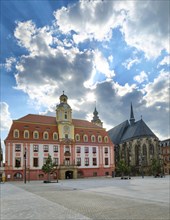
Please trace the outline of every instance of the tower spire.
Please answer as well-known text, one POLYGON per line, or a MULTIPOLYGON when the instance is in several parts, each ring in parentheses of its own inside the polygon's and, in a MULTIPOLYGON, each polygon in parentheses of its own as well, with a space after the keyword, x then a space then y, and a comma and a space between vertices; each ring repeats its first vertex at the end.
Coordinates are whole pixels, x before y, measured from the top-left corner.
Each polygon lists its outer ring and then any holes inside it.
POLYGON ((103 126, 103 122, 101 122, 100 118, 99 118, 97 109, 96 108, 96 100, 95 103, 95 108, 93 114, 93 120, 91 120, 91 122, 101 127, 103 126))
POLYGON ((133 125, 135 121, 133 110, 132 102, 131 101, 131 105, 130 118, 130 124, 133 125))

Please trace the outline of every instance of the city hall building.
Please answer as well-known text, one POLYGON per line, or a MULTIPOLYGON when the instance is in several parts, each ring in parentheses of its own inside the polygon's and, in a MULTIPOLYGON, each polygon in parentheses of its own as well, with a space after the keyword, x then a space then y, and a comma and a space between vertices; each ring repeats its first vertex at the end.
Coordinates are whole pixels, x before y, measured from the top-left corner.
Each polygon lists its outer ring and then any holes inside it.
POLYGON ((7 181, 12 180, 22 180, 26 178, 28 180, 44 180, 47 176, 42 172, 42 167, 45 162, 50 154, 56 167, 56 171, 51 174, 51 179, 62 179, 86 177, 101 176, 112 176, 115 170, 114 159, 114 146, 110 139, 99 118, 96 108, 93 113, 94 115, 92 121, 90 122, 86 120, 72 119, 72 110, 68 103, 68 97, 63 93, 60 97, 60 103, 56 107, 56 117, 29 114, 17 120, 13 120, 13 122, 8 135, 5 141, 5 170, 7 181))

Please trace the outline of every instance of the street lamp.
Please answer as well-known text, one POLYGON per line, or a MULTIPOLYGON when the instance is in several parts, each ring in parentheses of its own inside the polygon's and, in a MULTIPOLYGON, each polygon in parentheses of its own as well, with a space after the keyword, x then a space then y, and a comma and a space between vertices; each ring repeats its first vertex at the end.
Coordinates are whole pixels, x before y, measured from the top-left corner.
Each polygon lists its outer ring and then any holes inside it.
POLYGON ((26 153, 26 149, 25 147, 24 158, 24 182, 26 185, 26 157, 27 151, 26 153))
POLYGON ((144 178, 143 165, 144 157, 145 156, 141 155, 141 170, 142 178, 144 178))

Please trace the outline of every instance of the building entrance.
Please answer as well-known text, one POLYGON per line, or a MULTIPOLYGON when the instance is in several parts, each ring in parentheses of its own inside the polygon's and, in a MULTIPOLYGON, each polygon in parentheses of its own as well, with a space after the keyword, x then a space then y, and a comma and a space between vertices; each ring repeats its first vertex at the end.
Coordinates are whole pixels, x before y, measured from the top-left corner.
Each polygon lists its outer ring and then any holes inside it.
POLYGON ((66 171, 65 174, 65 179, 73 179, 73 171, 66 171))

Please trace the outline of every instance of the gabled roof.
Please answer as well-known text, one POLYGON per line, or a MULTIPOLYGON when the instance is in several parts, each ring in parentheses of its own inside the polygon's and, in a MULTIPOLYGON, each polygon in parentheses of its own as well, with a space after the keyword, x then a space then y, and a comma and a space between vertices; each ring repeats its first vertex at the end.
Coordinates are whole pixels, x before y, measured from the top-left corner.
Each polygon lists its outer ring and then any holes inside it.
POLYGON ((121 141, 121 139, 123 135, 127 128, 128 128, 129 124, 128 120, 127 120, 122 123, 113 128, 108 131, 109 136, 114 144, 119 144, 121 141))
MULTIPOLYGON (((53 125, 57 125, 56 118, 53 116, 36 115, 32 114, 29 114, 25 116, 14 121, 15 122, 24 122, 33 123, 44 124, 53 125)), ((104 130, 104 129, 94 124, 93 123, 86 120, 76 119, 72 119, 72 123, 73 123, 75 127, 79 127, 92 128, 103 130, 104 130)))
POLYGON ((148 136, 149 137, 156 137, 156 136, 146 124, 142 119, 136 122, 132 125, 129 125, 125 132, 124 133, 121 139, 121 142, 125 142, 124 141, 140 137, 148 136))

